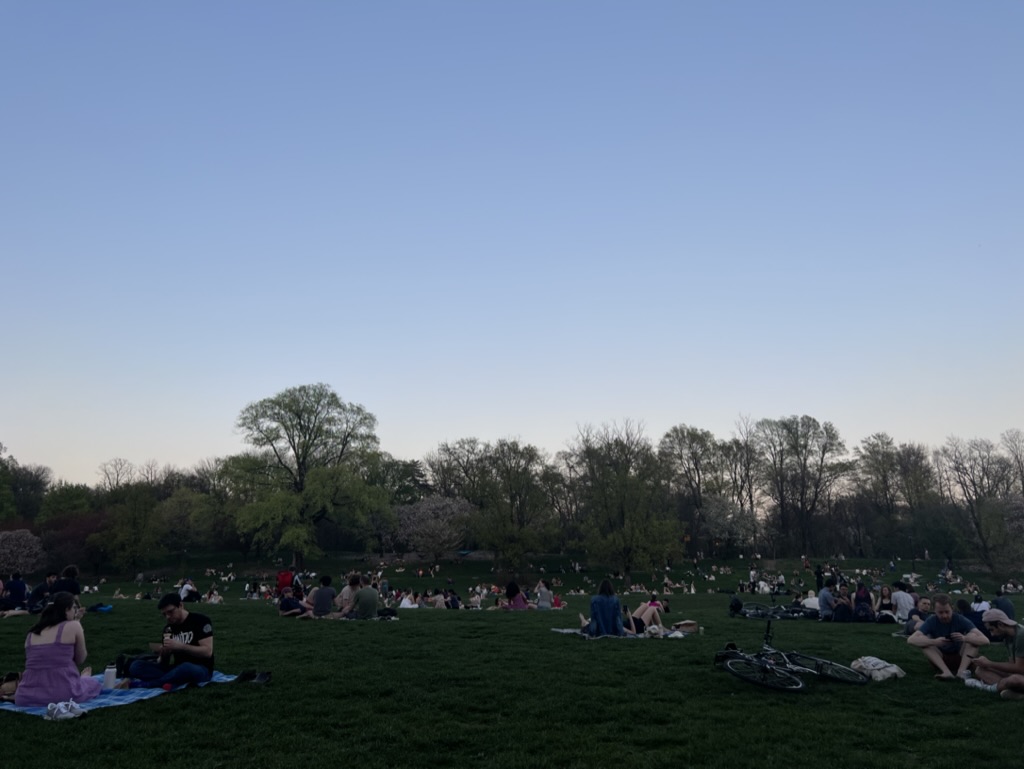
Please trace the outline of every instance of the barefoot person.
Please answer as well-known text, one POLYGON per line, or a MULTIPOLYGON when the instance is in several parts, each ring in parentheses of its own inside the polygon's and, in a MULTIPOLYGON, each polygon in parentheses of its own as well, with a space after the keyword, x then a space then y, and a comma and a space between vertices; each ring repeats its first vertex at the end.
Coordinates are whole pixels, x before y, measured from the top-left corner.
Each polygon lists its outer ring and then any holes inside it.
POLYGON ((942 680, 968 677, 966 672, 973 659, 978 653, 978 648, 990 644, 989 640, 972 622, 962 615, 954 613, 949 594, 937 594, 933 597, 934 613, 907 640, 908 644, 920 648, 926 657, 940 672, 935 677, 942 680))
POLYGON ((26 668, 15 694, 15 705, 30 707, 45 707, 50 703, 71 700, 80 703, 96 697, 101 691, 101 682, 92 677, 92 670, 88 666, 79 672, 78 666, 83 664, 87 656, 84 631, 79 620, 83 613, 75 596, 67 592, 58 592, 52 596, 52 601, 43 611, 37 623, 31 629, 25 641, 26 668))
POLYGON ((1003 641, 1007 649, 1008 661, 1004 662, 993 661, 984 656, 978 656, 973 662, 974 677, 966 680, 967 686, 998 694, 1005 699, 1024 699, 1024 634, 1021 630, 1020 625, 1000 609, 989 609, 983 613, 983 621, 994 639, 1003 641))
POLYGON ((137 660, 129 667, 129 677, 139 679, 145 688, 154 688, 166 685, 175 686, 192 683, 202 683, 210 680, 214 667, 213 633, 211 621, 207 616, 186 610, 178 593, 172 592, 163 596, 158 603, 158 609, 166 619, 162 644, 151 643, 149 648, 159 653, 158 661, 137 660))

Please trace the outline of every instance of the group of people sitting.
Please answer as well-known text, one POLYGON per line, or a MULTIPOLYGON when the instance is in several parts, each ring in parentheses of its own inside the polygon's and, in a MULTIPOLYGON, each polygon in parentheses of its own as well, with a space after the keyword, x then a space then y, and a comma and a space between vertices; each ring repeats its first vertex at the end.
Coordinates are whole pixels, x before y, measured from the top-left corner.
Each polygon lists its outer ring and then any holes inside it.
MULTIPOLYGON (((963 680, 967 686, 999 695, 1006 699, 1024 699, 1024 635, 1014 617, 1014 608, 1007 598, 1000 604, 1010 610, 989 607, 982 611, 978 625, 964 613, 955 610, 950 595, 940 592, 931 598, 931 614, 926 605, 922 614, 914 620, 916 629, 908 636, 907 643, 920 649, 924 655, 937 671, 936 678, 942 680, 963 680), (1007 661, 993 661, 979 651, 994 642, 1003 642, 1007 651, 1007 661)), ((921 604, 928 600, 922 597, 921 604)))
MULTIPOLYGON (((581 629, 588 635, 593 637, 606 636, 640 636, 653 634, 660 635, 667 632, 663 620, 663 614, 669 611, 667 603, 659 600, 657 594, 652 593, 648 601, 643 601, 631 612, 621 602, 610 580, 605 578, 599 585, 597 594, 592 597, 590 603, 590 617, 579 614, 581 629)), ((672 624, 672 630, 692 632, 697 630, 696 623, 688 620, 672 624)))
POLYGON ((298 594, 294 586, 282 586, 278 606, 280 616, 304 619, 374 619, 380 616, 389 616, 388 609, 379 607, 379 593, 377 583, 371 583, 370 576, 363 574, 351 574, 340 594, 332 586, 333 581, 331 575, 321 575, 318 586, 309 591, 307 595, 298 594))
MULTIPOLYGON (((25 641, 25 669, 11 680, 13 691, 5 690, 4 697, 19 706, 40 707, 59 702, 83 703, 97 696, 103 687, 100 678, 92 676, 92 667, 83 667, 88 656, 84 629, 81 622, 85 612, 76 594, 65 589, 51 592, 36 624, 30 628, 25 641)), ((133 661, 119 687, 161 687, 169 689, 182 684, 203 683, 210 679, 214 670, 213 633, 211 620, 203 614, 187 611, 178 592, 171 592, 161 598, 156 606, 165 619, 161 643, 150 643, 151 655, 133 661)))

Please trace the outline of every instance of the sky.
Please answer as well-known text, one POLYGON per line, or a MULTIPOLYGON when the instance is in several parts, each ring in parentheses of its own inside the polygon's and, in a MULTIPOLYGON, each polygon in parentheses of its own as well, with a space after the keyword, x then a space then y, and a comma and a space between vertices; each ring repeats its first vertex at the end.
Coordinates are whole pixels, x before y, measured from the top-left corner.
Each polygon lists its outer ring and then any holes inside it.
POLYGON ((805 414, 834 423, 851 449, 871 433, 938 447, 951 435, 996 439, 1008 428, 1024 428, 1024 301, 1024 4, 1011 0, 971 3, 943 0, 667 2, 266 2, 259 0, 67 3, 40 0, 0 4, 0 441, 20 463, 49 466, 57 479, 94 485, 99 464, 114 457, 184 467, 246 449, 235 419, 247 404, 301 384, 323 382, 376 415, 381 448, 401 459, 420 459, 444 440, 514 438, 557 453, 586 426, 639 421, 655 444, 672 425, 694 425, 728 439, 738 420, 805 414))

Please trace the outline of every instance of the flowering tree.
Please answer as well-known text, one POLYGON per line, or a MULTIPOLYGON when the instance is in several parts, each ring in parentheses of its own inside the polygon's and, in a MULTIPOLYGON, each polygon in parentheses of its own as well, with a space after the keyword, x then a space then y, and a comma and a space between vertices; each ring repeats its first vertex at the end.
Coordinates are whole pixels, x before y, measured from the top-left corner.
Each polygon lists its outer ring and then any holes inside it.
POLYGON ((44 563, 45 553, 39 538, 26 529, 19 529, 11 531, 0 532, 0 573, 8 573, 15 572, 30 573, 44 563))
POLYGON ((418 501, 412 504, 399 507, 396 511, 401 538, 414 550, 437 560, 445 553, 457 548, 463 541, 469 517, 476 509, 462 498, 431 496, 418 501))

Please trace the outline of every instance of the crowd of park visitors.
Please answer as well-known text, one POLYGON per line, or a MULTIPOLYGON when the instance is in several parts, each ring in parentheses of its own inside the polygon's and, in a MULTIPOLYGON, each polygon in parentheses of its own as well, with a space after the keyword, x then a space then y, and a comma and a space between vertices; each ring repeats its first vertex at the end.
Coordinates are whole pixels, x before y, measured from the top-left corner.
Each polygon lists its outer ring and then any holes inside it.
MULTIPOLYGON (((793 605, 825 622, 889 622, 911 647, 919 648, 939 680, 963 680, 967 686, 1009 699, 1024 699, 1024 641, 1009 594, 1017 591, 1015 582, 1004 583, 989 602, 973 584, 953 582, 964 589, 952 592, 919 589, 913 573, 884 585, 885 570, 843 570, 841 561, 813 569, 805 558, 803 572, 790 577, 751 566, 742 582, 743 592, 790 596, 793 605), (1006 661, 981 653, 996 642, 1006 647, 1006 661), (804 580, 812 572, 815 587, 804 580)), ((331 576, 283 568, 275 579, 253 579, 245 586, 244 597, 271 600, 280 616, 300 619, 363 620, 395 618, 403 609, 550 611, 565 608, 561 579, 544 575, 530 589, 512 581, 503 585, 479 583, 469 588, 464 599, 452 582, 424 589, 394 586, 390 579, 403 579, 404 568, 385 569, 347 573, 338 589, 331 576)), ((0 585, 0 616, 37 615, 25 639, 25 669, 8 689, 15 704, 31 706, 66 700, 84 702, 100 693, 100 683, 86 664, 87 655, 81 595, 90 592, 81 586, 77 567, 69 566, 60 573, 50 572, 33 588, 17 572, 0 585)), ((162 640, 150 644, 151 655, 129 661, 121 687, 172 687, 209 681, 214 671, 213 622, 195 607, 223 602, 217 584, 227 591, 235 573, 206 572, 214 581, 205 592, 186 576, 155 601, 163 620, 162 640)), ((599 581, 583 574, 584 587, 590 587, 589 616, 579 615, 581 631, 592 636, 648 636, 697 631, 693 621, 666 622, 670 609, 666 594, 695 592, 695 582, 728 584, 733 570, 712 564, 709 569, 695 560, 693 569, 675 578, 666 564, 663 578, 652 577, 661 594, 640 582, 615 590, 623 575, 611 574, 599 581)), ((440 580, 438 566, 416 574, 417 579, 440 580)), ((953 573, 949 568, 939 578, 949 584, 953 573)), ((118 590, 113 597, 128 598, 118 590)), ((152 598, 148 592, 135 597, 152 598)))

